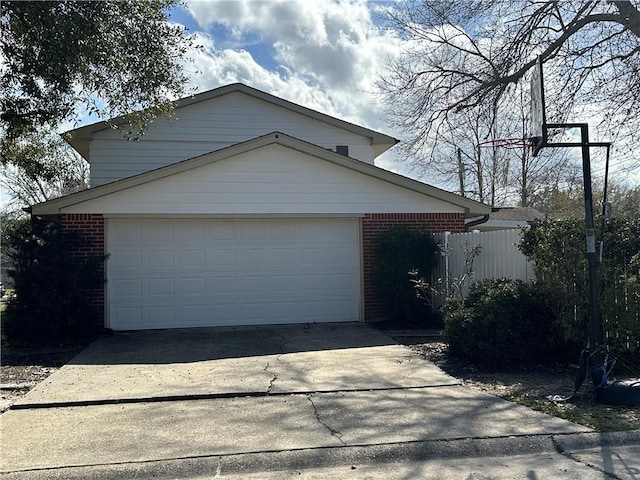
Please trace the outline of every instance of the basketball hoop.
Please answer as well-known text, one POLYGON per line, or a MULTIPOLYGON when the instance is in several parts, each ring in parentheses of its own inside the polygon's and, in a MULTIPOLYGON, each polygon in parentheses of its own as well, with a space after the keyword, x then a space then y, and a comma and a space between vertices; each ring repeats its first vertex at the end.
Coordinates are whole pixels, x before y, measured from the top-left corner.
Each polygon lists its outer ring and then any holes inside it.
POLYGON ((495 148, 516 149, 520 149, 524 147, 531 147, 532 145, 531 139, 518 137, 519 138, 514 138, 492 139, 481 142, 478 144, 478 148, 495 148))

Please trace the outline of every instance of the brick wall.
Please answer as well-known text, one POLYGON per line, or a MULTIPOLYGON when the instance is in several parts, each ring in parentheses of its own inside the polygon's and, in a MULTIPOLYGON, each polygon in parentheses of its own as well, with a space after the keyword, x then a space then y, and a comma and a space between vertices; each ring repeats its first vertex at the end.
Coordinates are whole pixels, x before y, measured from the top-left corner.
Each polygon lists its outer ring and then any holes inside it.
MULTIPOLYGON (((105 255, 105 222, 103 216, 99 214, 63 214, 61 217, 61 224, 65 230, 78 232, 89 240, 89 244, 78 251, 78 254, 85 255, 105 255)), ((105 297, 105 292, 104 287, 95 290, 91 296, 91 300, 101 313, 99 327, 104 327, 105 297)))
POLYGON ((364 301, 364 317, 367 322, 385 318, 382 308, 376 297, 373 276, 375 262, 374 245, 376 235, 380 232, 388 230, 394 226, 403 226, 416 229, 425 228, 434 233, 447 231, 458 233, 464 231, 464 213, 409 213, 401 214, 393 213, 377 214, 366 214, 362 221, 364 301))

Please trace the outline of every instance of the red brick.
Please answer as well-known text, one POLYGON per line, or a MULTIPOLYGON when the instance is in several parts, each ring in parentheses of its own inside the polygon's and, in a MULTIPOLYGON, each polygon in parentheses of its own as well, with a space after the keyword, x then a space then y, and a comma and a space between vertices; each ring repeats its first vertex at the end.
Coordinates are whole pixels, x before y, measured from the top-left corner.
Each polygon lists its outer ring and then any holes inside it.
MULTIPOLYGON (((90 241, 89 245, 76 252, 81 255, 105 255, 104 229, 105 221, 101 214, 63 214, 61 220, 62 227, 69 231, 77 231, 90 241)), ((99 308, 102 313, 102 317, 104 317, 105 307, 105 291, 103 286, 89 296, 93 303, 99 308)), ((104 318, 99 326, 103 327, 104 318)))
POLYGON ((373 280, 374 265, 375 263, 374 242, 376 235, 380 232, 388 230, 394 226, 405 226, 409 228, 425 228, 434 233, 449 231, 456 233, 464 231, 464 214, 450 213, 412 213, 380 214, 373 213, 365 215, 362 221, 363 265, 364 317, 366 322, 384 318, 384 312, 381 305, 375 295, 375 286, 373 280))

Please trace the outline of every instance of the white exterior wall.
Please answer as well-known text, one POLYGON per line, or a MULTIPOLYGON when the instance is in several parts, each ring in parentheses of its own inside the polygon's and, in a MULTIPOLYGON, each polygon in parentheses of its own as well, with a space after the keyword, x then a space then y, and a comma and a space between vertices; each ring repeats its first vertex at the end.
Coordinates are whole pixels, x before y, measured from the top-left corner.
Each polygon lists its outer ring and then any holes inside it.
POLYGON ((437 213, 462 213, 463 209, 448 203, 352 170, 284 146, 273 144, 164 178, 63 208, 61 213, 144 214, 176 214, 181 215, 204 214, 342 214, 426 212, 437 213))
POLYGON ((348 145, 349 156, 373 165, 374 151, 370 139, 293 112, 239 92, 233 93, 178 109, 173 119, 158 119, 139 141, 128 141, 122 137, 122 133, 116 130, 106 130, 95 133, 90 145, 91 186, 97 186, 151 170, 277 131, 334 151, 337 145, 348 145))

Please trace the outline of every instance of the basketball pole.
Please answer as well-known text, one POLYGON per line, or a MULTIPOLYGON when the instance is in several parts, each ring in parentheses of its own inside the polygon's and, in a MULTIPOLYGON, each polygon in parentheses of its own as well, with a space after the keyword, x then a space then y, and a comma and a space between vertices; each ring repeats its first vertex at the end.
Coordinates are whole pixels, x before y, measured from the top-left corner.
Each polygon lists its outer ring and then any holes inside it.
POLYGON ((597 284, 597 262, 592 188, 590 147, 610 147, 610 142, 599 142, 589 143, 589 128, 587 123, 563 123, 561 124, 544 124, 542 128, 545 132, 545 139, 547 138, 546 129, 564 129, 579 128, 581 133, 581 142, 544 142, 543 147, 580 147, 582 155, 584 203, 585 221, 586 251, 589 291, 589 311, 590 315, 589 330, 589 343, 592 351, 603 344, 603 338, 597 284))
POLYGON ((597 264, 595 234, 591 172, 590 150, 588 125, 583 123, 580 127, 581 133, 584 195, 585 211, 585 219, 588 273, 590 296, 590 310, 591 314, 590 333, 591 347, 594 348, 602 344, 602 333, 597 284, 597 264))

